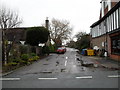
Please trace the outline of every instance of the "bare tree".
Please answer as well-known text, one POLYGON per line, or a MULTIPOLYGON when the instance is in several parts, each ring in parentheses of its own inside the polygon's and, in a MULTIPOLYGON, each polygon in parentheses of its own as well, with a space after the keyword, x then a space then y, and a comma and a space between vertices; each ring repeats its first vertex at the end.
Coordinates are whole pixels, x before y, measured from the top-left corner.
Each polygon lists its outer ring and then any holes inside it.
POLYGON ((62 41, 70 38, 70 36, 72 29, 70 25, 70 22, 66 20, 61 20, 55 19, 53 18, 51 23, 50 24, 50 30, 49 28, 50 32, 50 36, 53 41, 57 44, 60 43, 58 44, 62 44, 62 41))
POLYGON ((7 48, 5 44, 5 40, 7 40, 6 36, 5 35, 5 31, 8 30, 10 29, 8 28, 13 28, 19 26, 22 22, 22 20, 21 20, 16 12, 14 12, 11 10, 7 8, 2 7, 1 9, 0 7, 0 28, 2 31, 2 55, 3 57, 2 58, 4 61, 6 65, 7 57, 7 52, 9 53, 10 48, 8 51, 7 50, 6 52, 7 48))
POLYGON ((3 31, 3 29, 13 28, 19 26, 22 22, 22 21, 19 17, 17 13, 12 11, 9 9, 3 7, 1 8, 0 9, 0 27, 3 31))

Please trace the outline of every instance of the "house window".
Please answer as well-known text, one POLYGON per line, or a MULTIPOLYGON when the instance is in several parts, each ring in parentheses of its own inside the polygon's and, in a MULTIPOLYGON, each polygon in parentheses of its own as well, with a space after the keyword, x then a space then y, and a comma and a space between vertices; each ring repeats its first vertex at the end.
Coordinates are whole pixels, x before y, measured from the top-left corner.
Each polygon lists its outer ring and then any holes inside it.
POLYGON ((99 24, 97 27, 98 37, 99 35, 99 24))
POLYGON ((104 34, 104 22, 101 22, 101 33, 104 34))
POLYGON ((112 14, 113 24, 113 29, 111 30, 114 30, 114 26, 115 28, 114 23, 114 13, 112 14))
POLYGON ((109 17, 107 17, 107 30, 109 33, 109 17))
POLYGON ((104 35, 107 31, 107 26, 106 26, 107 24, 107 20, 104 20, 104 35))
POLYGON ((110 30, 108 31, 111 31, 111 16, 109 16, 109 28, 110 30))
POLYGON ((111 38, 111 45, 112 43, 111 48, 112 48, 111 51, 112 49, 112 54, 119 54, 120 56, 120 35, 118 35, 111 38))
POLYGON ((94 37, 94 29, 92 27, 92 37, 94 37))
POLYGON ((113 15, 114 13, 114 29, 116 29, 116 13, 114 11, 113 15))
POLYGON ((118 8, 116 11, 116 28, 118 28, 118 17, 119 19, 118 14, 118 8))
POLYGON ((111 24, 111 30, 113 30, 113 23, 114 25, 113 20, 113 14, 111 14, 111 21, 112 19, 111 24))
POLYGON ((99 25, 99 35, 101 35, 101 22, 99 25))
POLYGON ((118 21, 119 26, 120 28, 120 9, 119 7, 118 17, 119 15, 118 19, 119 17, 118 21))
POLYGON ((98 36, 100 36, 100 32, 99 25, 97 26, 98 28, 98 36))
POLYGON ((97 35, 97 30, 95 26, 95 38, 97 35))
POLYGON ((91 30, 92 36, 93 38, 93 27, 91 30))

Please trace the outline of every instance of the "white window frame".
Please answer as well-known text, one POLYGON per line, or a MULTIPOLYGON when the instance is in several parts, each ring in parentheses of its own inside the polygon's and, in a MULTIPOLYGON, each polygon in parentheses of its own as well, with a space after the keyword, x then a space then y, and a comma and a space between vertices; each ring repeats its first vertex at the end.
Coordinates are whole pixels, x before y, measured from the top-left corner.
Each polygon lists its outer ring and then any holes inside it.
POLYGON ((92 27, 92 38, 93 36, 94 38, 94 33, 93 32, 94 32, 92 27))
POLYGON ((103 33, 103 23, 101 21, 101 36, 103 33))
POLYGON ((116 11, 116 28, 118 28, 118 17, 119 19, 118 14, 118 8, 116 11))
POLYGON ((119 10, 118 15, 118 27, 120 27, 120 16, 119 18, 120 14, 120 6, 119 8, 118 12, 119 10))
POLYGON ((109 28, 110 30, 108 31, 111 31, 111 16, 109 16, 109 28))
POLYGON ((102 27, 102 36, 104 33, 104 22, 101 23, 102 27))
POLYGON ((113 29, 113 14, 111 14, 111 32, 113 29))
POLYGON ((107 33, 106 32, 106 20, 104 20, 103 23, 104 29, 103 27, 104 31, 103 34, 107 33))
POLYGON ((109 26, 109 17, 107 17, 107 32, 109 32, 110 31, 109 26))
POLYGON ((97 32, 96 27, 95 25, 95 38, 97 36, 97 32))
POLYGON ((98 27, 98 36, 100 36, 99 24, 98 27))
POLYGON ((99 32, 101 36, 101 22, 99 25, 99 32))
POLYGON ((115 10, 113 14, 114 16, 114 31, 116 28, 116 14, 115 10))

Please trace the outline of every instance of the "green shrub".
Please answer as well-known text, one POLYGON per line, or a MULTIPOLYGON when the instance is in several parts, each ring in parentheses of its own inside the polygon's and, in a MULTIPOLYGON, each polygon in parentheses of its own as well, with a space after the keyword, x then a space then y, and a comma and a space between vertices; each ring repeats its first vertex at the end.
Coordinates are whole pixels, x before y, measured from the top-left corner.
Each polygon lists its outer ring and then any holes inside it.
POLYGON ((39 58, 39 56, 34 56, 33 58, 34 60, 38 60, 39 58))
POLYGON ((55 48, 52 44, 50 47, 49 45, 49 52, 55 52, 55 48))
POLYGON ((33 28, 29 28, 26 33, 26 43, 31 45, 32 46, 38 46, 39 43, 43 43, 47 42, 49 34, 48 28, 47 30, 45 27, 31 27, 33 28), (34 38, 33 39, 33 37, 34 37, 34 38))
POLYGON ((11 62, 20 63, 18 62, 22 59, 18 58, 11 58, 10 57, 9 62, 11 62))
POLYGON ((30 53, 30 56, 36 56, 36 54, 34 53, 30 53))
POLYGON ((6 65, 8 66, 15 66, 19 64, 15 62, 11 62, 6 65))
POLYGON ((30 59, 27 61, 31 62, 35 60, 33 58, 28 58, 30 59))
POLYGON ((20 65, 25 64, 29 63, 28 62, 28 61, 21 60, 19 61, 20 65))
POLYGON ((42 53, 45 54, 49 54, 49 47, 48 46, 44 46, 42 49, 42 53))
POLYGON ((26 54, 28 50, 29 47, 24 45, 20 45, 19 48, 19 49, 21 53, 22 54, 26 54))
POLYGON ((29 58, 29 62, 36 61, 39 59, 39 56, 35 56, 31 58, 29 58))
POLYGON ((28 61, 29 57, 29 55, 27 54, 22 54, 21 57, 22 60, 27 61, 28 61))

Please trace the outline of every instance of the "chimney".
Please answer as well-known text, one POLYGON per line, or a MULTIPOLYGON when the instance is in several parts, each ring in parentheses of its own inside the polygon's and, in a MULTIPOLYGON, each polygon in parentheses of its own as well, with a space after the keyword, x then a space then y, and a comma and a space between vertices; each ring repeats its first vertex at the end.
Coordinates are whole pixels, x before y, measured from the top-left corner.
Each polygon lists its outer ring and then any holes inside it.
POLYGON ((49 22, 48 17, 46 17, 45 24, 46 28, 49 29, 49 22))

